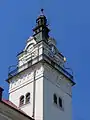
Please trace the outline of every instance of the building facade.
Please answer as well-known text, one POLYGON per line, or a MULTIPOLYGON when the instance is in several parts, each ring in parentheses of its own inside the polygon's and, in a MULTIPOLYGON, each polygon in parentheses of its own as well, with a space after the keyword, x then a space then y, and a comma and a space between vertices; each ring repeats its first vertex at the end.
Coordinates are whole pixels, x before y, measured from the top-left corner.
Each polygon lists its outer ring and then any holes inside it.
POLYGON ((3 90, 0 86, 0 120, 22 120, 20 119, 25 120, 35 120, 33 119, 21 110, 10 101, 8 100, 2 99, 2 94, 3 90))
POLYGON ((24 49, 21 53, 18 54, 18 64, 16 70, 12 71, 9 72, 8 80, 7 80, 9 84, 9 101, 10 101, 21 110, 25 112, 26 114, 34 119, 39 120, 72 120, 72 87, 75 83, 73 81, 73 76, 65 69, 64 65, 66 61, 64 56, 61 54, 56 46, 56 42, 55 39, 49 36, 50 29, 48 28, 46 16, 43 14, 43 10, 41 10, 41 14, 36 20, 36 25, 32 32, 34 32, 32 36, 27 41, 26 45, 24 49))

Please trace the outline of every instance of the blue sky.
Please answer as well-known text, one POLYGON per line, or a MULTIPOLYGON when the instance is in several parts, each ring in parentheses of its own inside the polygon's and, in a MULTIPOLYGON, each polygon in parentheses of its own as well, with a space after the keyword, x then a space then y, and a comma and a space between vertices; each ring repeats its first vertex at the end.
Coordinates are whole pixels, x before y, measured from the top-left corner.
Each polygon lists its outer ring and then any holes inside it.
POLYGON ((8 84, 4 81, 7 77, 8 71, 8 67, 11 65, 16 64, 16 60, 17 60, 16 56, 18 52, 19 52, 24 48, 27 38, 32 35, 32 29, 35 25, 35 21, 40 12, 39 12, 42 7, 45 9, 45 13, 47 17, 49 25, 51 29, 51 33, 50 33, 56 40, 58 49, 66 56, 67 60, 68 66, 73 69, 74 75, 74 79, 76 83, 76 84, 73 88, 73 116, 73 120, 90 120, 90 92, 89 94, 90 88, 89 86, 90 82, 90 30, 90 0, 0 0, 0 53, 0 67, 1 71, 0 78, 0 86, 4 87, 5 91, 4 93, 4 97, 7 98, 8 96, 8 84))

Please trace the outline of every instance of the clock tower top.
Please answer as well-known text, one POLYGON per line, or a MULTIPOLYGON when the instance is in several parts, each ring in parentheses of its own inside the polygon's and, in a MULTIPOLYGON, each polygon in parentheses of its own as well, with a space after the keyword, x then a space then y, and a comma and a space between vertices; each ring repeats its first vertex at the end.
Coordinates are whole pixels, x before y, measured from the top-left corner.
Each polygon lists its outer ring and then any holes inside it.
POLYGON ((49 37, 49 31, 50 31, 47 24, 47 19, 43 12, 44 10, 45 9, 41 9, 41 13, 37 19, 36 20, 36 25, 34 29, 33 28, 34 34, 33 35, 37 42, 42 41, 43 40, 47 42, 49 37))
POLYGON ((22 52, 21 52, 17 55, 18 61, 18 63, 15 70, 10 69, 14 66, 10 66, 9 69, 9 75, 8 82, 10 82, 10 80, 13 76, 17 76, 20 73, 29 68, 35 64, 39 62, 46 62, 52 66, 52 67, 56 69, 67 77, 74 86, 75 83, 71 80, 73 79, 73 75, 67 71, 67 70, 64 65, 65 65, 66 59, 62 53, 60 52, 56 46, 56 40, 50 36, 49 35, 49 31, 50 31, 47 24, 47 19, 45 15, 44 14, 44 9, 41 9, 41 13, 36 20, 36 25, 34 29, 33 28, 34 33, 32 37, 29 37, 26 43, 26 45, 22 52))

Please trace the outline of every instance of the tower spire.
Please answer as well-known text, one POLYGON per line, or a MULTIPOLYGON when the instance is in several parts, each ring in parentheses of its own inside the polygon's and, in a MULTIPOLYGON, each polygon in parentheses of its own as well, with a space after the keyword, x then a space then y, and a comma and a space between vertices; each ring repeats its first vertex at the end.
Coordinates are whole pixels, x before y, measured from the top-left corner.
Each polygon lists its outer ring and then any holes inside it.
POLYGON ((44 10, 42 7, 41 12, 41 13, 36 20, 36 25, 34 29, 33 28, 34 34, 33 36, 36 38, 36 41, 41 41, 42 40, 47 41, 49 36, 49 34, 48 34, 50 30, 49 29, 47 25, 47 19, 45 15, 44 14, 44 10), (39 36, 39 39, 37 39, 38 34, 40 36, 42 37, 40 38, 39 36))

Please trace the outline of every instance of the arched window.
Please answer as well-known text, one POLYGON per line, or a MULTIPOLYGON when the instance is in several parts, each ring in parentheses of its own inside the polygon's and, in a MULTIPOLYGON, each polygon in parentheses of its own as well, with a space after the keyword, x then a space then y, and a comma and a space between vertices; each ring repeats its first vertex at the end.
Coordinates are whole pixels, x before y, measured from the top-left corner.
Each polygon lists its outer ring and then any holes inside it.
POLYGON ((26 101, 25 102, 26 104, 30 102, 30 93, 27 93, 26 96, 26 101))
POLYGON ((21 107, 24 103, 24 98, 23 94, 20 98, 20 105, 21 107))
POLYGON ((56 105, 57 103, 57 97, 55 93, 53 96, 53 100, 56 105))
POLYGON ((63 108, 62 107, 62 100, 59 96, 59 107, 63 108))

